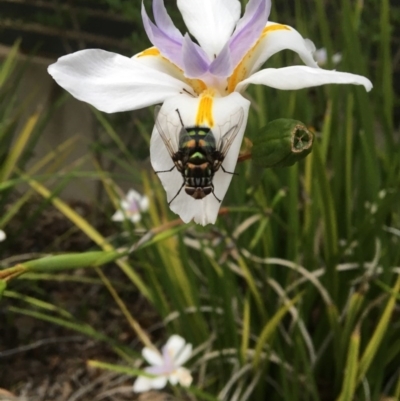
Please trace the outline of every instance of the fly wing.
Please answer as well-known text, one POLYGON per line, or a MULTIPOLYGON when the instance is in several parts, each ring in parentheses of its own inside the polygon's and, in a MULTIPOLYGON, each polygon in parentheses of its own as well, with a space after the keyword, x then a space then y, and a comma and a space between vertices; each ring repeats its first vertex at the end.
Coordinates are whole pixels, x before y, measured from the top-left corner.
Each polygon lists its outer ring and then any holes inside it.
POLYGON ((219 144, 218 149, 223 159, 224 158, 232 144, 238 133, 243 123, 244 119, 244 111, 241 107, 238 112, 237 112, 231 117, 231 121, 233 121, 233 125, 229 129, 222 137, 219 144))
POLYGON ((169 122, 167 115, 160 112, 161 106, 156 106, 154 112, 156 128, 162 139, 172 159, 178 150, 176 145, 177 141, 176 135, 178 135, 177 128, 179 131, 179 128, 169 122), (171 137, 171 130, 173 133, 174 137, 171 137))

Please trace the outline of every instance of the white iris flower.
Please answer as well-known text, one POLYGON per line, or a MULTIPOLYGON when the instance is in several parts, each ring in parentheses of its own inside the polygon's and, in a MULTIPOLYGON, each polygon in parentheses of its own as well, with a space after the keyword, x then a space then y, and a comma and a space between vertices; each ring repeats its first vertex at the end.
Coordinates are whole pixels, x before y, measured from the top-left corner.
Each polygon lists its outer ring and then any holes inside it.
POLYGON ((191 386, 192 378, 190 371, 182 366, 190 357, 192 352, 192 344, 186 344, 184 339, 178 335, 172 335, 162 349, 162 354, 156 351, 146 347, 142 351, 142 356, 151 366, 145 368, 144 371, 154 376, 154 377, 139 376, 136 380, 133 387, 133 392, 143 392, 152 389, 161 389, 165 387, 168 381, 173 385, 179 384, 185 387, 191 386))
POLYGON ((6 239, 6 235, 4 231, 2 230, 0 230, 0 242, 4 241, 6 239))
POLYGON ((57 62, 49 67, 49 72, 58 83, 75 97, 92 105, 100 110, 108 113, 139 109, 147 106, 163 103, 159 116, 164 116, 162 127, 171 149, 178 151, 178 137, 182 124, 187 127, 200 126, 209 127, 215 135, 216 145, 221 144, 221 136, 226 134, 235 123, 235 116, 241 115, 242 124, 237 129, 221 166, 213 177, 214 191, 201 199, 195 199, 182 189, 183 178, 171 159, 171 153, 157 128, 153 129, 150 148, 151 163, 155 171, 172 171, 158 174, 166 191, 170 207, 185 222, 193 221, 203 225, 216 222, 221 201, 224 197, 233 175, 226 172, 234 172, 246 124, 250 102, 241 95, 249 84, 260 84, 283 90, 293 90, 334 83, 363 85, 368 92, 373 86, 367 78, 349 73, 321 69, 313 57, 315 46, 290 26, 267 21, 271 5, 271 0, 249 0, 242 17, 240 0, 177 0, 177 4, 189 32, 184 35, 175 27, 165 8, 163 0, 153 0, 153 12, 155 23, 150 20, 142 2, 142 19, 152 47, 130 58, 98 49, 83 50, 60 58, 57 62), (284 49, 289 49, 297 53, 305 65, 260 69, 272 55, 284 49))
POLYGON ((130 189, 127 194, 125 198, 120 201, 120 209, 116 211, 112 217, 112 220, 115 221, 120 222, 125 220, 125 218, 130 219, 134 223, 141 221, 141 213, 147 211, 149 207, 149 201, 147 196, 143 195, 132 189, 130 189))

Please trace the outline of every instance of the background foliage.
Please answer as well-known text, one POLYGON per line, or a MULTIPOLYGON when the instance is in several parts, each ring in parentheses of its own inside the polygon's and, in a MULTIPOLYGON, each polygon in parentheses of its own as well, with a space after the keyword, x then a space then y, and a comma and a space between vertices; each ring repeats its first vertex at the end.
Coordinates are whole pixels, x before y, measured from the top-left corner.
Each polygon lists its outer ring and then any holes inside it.
MULTIPOLYGON (((195 345, 195 354, 189 364, 196 380, 190 390, 170 389, 178 399, 235 400, 395 400, 400 398, 400 322, 399 318, 400 260, 400 179, 398 93, 399 59, 399 8, 388 1, 275 1, 271 20, 292 25, 319 47, 326 46, 329 56, 341 51, 343 58, 337 69, 365 75, 375 84, 371 94, 360 87, 330 86, 292 92, 256 87, 249 89, 252 106, 246 136, 250 140, 261 134, 267 121, 283 117, 299 119, 316 132, 318 142, 311 155, 291 168, 266 169, 261 175, 248 161, 239 165, 215 226, 184 225, 170 212, 157 176, 143 166, 152 125, 152 109, 132 119, 131 114, 108 116, 92 110, 103 134, 90 146, 93 169, 88 172, 59 162, 76 144, 73 137, 33 167, 26 164, 51 110, 22 119, 24 105, 13 102, 24 67, 14 63, 18 42, 0 69, 0 192, 0 226, 9 236, 0 246, 4 256, 0 266, 14 270, 0 270, 3 312, 9 318, 23 314, 77 331, 106 344, 122 359, 120 365, 91 361, 91 365, 135 375, 140 364, 140 347, 119 339, 116 333, 106 334, 106 321, 94 327, 78 316, 73 315, 39 290, 43 279, 57 279, 60 270, 89 266, 95 275, 82 276, 77 285, 91 287, 93 278, 104 285, 110 295, 100 308, 114 301, 133 333, 144 345, 176 332, 195 345), (58 195, 66 183, 89 178, 97 180, 110 201, 90 205, 108 220, 122 192, 119 186, 125 181, 140 189, 151 199, 150 209, 137 226, 127 221, 121 226, 101 226, 98 219, 84 218, 58 195), (49 259, 26 263, 27 254, 8 254, 12 242, 39 219, 40 212, 53 206, 73 224, 63 236, 63 242, 77 230, 90 240, 85 253, 56 256, 57 248, 36 251, 49 259), (127 303, 126 294, 132 292, 152 306, 160 324, 143 329, 143 317, 131 313, 133 306, 127 303), (16 228, 12 223, 31 198, 41 199, 25 224, 16 228), (114 262, 123 273, 124 286, 109 273, 113 265, 97 267, 114 258, 116 249, 126 253, 114 262), (103 169, 99 160, 107 160, 126 173, 122 175, 103 169), (142 140, 124 143, 119 136, 126 128, 142 140), (22 194, 17 184, 24 182, 30 188, 22 194)), ((109 8, 140 25, 138 3, 106 0, 109 8)), ((291 52, 276 54, 267 64, 276 67, 300 62, 291 52)), ((134 53, 149 43, 136 31, 132 37, 134 53)), ((77 279, 67 271, 62 274, 65 280, 77 279)), ((325 68, 334 68, 329 60, 325 68)), ((26 102, 34 101, 28 94, 26 102)))

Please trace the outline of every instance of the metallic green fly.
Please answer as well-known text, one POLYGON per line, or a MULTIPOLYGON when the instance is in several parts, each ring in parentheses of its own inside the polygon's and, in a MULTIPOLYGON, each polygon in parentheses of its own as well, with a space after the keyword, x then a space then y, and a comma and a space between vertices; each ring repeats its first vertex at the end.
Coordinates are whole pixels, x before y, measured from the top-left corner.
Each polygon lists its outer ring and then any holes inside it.
POLYGON ((217 140, 211 128, 206 126, 185 126, 183 122, 178 109, 176 110, 181 124, 178 134, 172 134, 178 136, 177 140, 171 137, 171 133, 164 128, 168 127, 167 116, 160 112, 160 105, 155 108, 155 120, 157 129, 165 145, 174 164, 171 169, 162 171, 156 171, 157 174, 170 172, 176 168, 183 177, 183 182, 180 188, 169 204, 176 198, 184 187, 186 193, 195 199, 202 199, 212 193, 219 203, 221 200, 215 195, 214 190, 213 178, 216 172, 221 168, 225 174, 234 174, 236 173, 226 171, 222 165, 223 161, 243 123, 244 117, 244 112, 242 108, 240 109, 236 124, 228 128, 227 132, 217 140))

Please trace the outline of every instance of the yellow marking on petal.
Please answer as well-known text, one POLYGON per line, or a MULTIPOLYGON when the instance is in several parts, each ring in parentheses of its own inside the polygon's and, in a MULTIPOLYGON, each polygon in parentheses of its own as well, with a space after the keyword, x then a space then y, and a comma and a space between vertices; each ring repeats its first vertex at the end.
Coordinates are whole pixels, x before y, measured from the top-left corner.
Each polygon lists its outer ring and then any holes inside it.
POLYGON ((232 93, 235 89, 238 83, 245 79, 246 77, 247 72, 247 68, 245 66, 245 61, 249 58, 251 58, 252 51, 250 50, 235 68, 232 74, 228 79, 227 91, 228 93, 232 93))
POLYGON ((228 79, 227 92, 232 93, 235 89, 238 83, 244 80, 248 75, 248 70, 249 62, 253 56, 257 47, 262 39, 264 39, 267 34, 274 31, 281 30, 286 30, 291 31, 290 27, 280 24, 274 24, 276 25, 271 25, 264 28, 259 38, 256 43, 252 46, 239 63, 234 70, 232 74, 228 79))
POLYGON ((200 95, 202 93, 207 89, 207 85, 201 80, 199 79, 193 79, 185 78, 186 83, 190 86, 192 87, 196 94, 200 95))
MULTIPOLYGON (((182 73, 183 73, 183 70, 173 63, 167 58, 161 55, 160 51, 155 47, 151 47, 138 54, 136 57, 153 56, 161 56, 162 59, 167 62, 174 66, 174 67, 182 73)), ((190 79, 185 77, 184 79, 187 84, 193 88, 194 92, 198 95, 199 95, 207 89, 207 86, 202 80, 198 79, 190 79)))
POLYGON ((214 96, 215 92, 211 89, 206 89, 200 96, 200 100, 196 118, 196 125, 201 126, 206 125, 204 126, 213 127, 214 123, 212 112, 214 96))
POLYGON ((280 30, 289 30, 290 32, 290 28, 288 26, 280 24, 274 24, 276 25, 272 25, 265 27, 263 31, 262 32, 261 37, 263 37, 270 32, 280 30))
POLYGON ((138 53, 137 57, 150 56, 156 56, 160 55, 160 51, 155 47, 152 47, 145 50, 139 54, 138 53))

